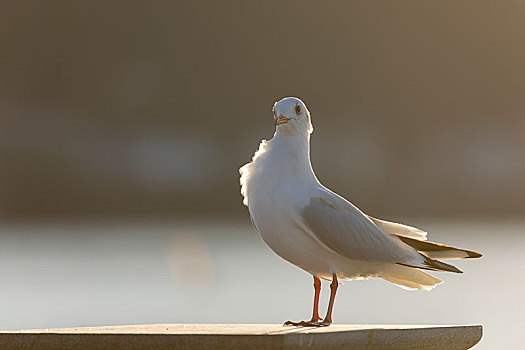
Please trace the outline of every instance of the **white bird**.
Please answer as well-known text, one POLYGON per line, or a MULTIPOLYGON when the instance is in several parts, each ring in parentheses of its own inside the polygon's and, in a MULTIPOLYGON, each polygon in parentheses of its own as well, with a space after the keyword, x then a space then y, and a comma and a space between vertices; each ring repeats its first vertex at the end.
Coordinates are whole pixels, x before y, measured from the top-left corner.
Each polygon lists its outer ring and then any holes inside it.
POLYGON ((310 135, 313 130, 310 113, 303 102, 299 98, 287 97, 275 103, 273 110, 276 130, 273 138, 269 141, 263 140, 251 161, 240 169, 241 192, 244 198, 243 203, 248 207, 253 225, 267 245, 282 258, 312 274, 314 279, 314 306, 311 320, 298 322, 287 321, 284 325, 305 326, 324 326, 332 324, 332 311, 339 278, 346 280, 380 277, 403 288, 411 290, 429 290, 443 281, 419 269, 461 273, 457 267, 436 260, 441 259, 476 258, 482 255, 478 253, 426 241, 426 232, 413 227, 370 217, 344 198, 324 187, 315 176, 310 160, 310 135), (321 285, 320 279, 331 280, 331 293, 326 317, 321 321, 318 310, 318 304, 321 285))

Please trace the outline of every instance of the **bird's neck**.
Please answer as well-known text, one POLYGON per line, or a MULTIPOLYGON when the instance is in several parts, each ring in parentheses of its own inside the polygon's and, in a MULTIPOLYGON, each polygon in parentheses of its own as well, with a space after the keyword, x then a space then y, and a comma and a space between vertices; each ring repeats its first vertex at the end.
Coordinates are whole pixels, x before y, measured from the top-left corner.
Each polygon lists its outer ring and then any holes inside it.
POLYGON ((281 152, 283 152, 292 156, 299 156, 302 158, 307 158, 309 161, 310 151, 310 134, 307 132, 304 133, 290 134, 284 132, 279 128, 275 133, 272 141, 279 150, 281 152))
POLYGON ((288 172, 295 173, 291 176, 303 175, 305 181, 317 181, 312 168, 310 160, 310 133, 308 132, 293 135, 285 134, 280 130, 278 128, 271 142, 271 152, 273 157, 280 158, 280 165, 288 172))

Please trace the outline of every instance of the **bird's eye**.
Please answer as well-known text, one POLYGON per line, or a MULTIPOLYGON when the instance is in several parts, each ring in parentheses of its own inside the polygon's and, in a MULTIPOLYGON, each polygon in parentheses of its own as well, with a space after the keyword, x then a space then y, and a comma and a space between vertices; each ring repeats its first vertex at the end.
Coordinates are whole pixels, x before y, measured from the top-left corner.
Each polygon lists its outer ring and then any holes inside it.
POLYGON ((295 108, 295 110, 296 114, 300 114, 301 113, 301 109, 300 105, 297 105, 295 108))

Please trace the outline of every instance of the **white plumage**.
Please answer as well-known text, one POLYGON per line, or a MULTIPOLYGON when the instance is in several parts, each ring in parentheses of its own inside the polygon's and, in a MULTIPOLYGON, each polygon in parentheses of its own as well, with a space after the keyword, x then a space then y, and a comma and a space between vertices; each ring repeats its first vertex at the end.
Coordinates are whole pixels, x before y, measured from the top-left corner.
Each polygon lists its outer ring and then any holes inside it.
POLYGON ((476 253, 425 241, 427 232, 412 227, 369 217, 348 201, 322 185, 315 176, 310 161, 310 135, 313 130, 309 111, 300 99, 289 97, 277 102, 274 106, 276 130, 273 139, 261 143, 251 162, 240 168, 241 192, 248 207, 254 226, 268 246, 282 258, 320 278, 330 280, 335 276, 342 279, 356 279, 372 277, 380 277, 407 289, 430 289, 442 281, 417 268, 460 272, 456 267, 431 259, 432 257, 451 258, 481 256, 476 253), (426 246, 419 250, 418 245, 426 246))

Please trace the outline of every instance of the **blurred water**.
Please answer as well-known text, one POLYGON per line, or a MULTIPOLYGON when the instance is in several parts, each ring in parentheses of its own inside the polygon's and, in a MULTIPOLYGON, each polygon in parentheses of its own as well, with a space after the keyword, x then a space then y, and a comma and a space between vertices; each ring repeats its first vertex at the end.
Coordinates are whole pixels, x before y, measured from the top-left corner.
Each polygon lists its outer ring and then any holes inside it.
MULTIPOLYGON (((313 291, 311 276, 277 257, 262 242, 247 220, 241 223, 133 223, 128 222, 96 223, 65 223, 3 224, 0 228, 0 328, 4 329, 159 323, 279 323, 289 320, 300 320, 310 316, 313 291)), ((486 255, 480 260, 457 261, 457 265, 466 272, 462 275, 441 273, 437 275, 446 282, 430 292, 408 292, 379 279, 346 283, 338 292, 334 314, 336 323, 393 324, 484 324, 485 333, 478 349, 519 348, 521 332, 525 325, 523 291, 525 286, 524 223, 482 222, 430 222, 418 220, 410 222, 430 231, 430 239, 479 251, 486 255)), ((328 285, 324 281, 321 307, 324 313, 328 296, 328 285)))

